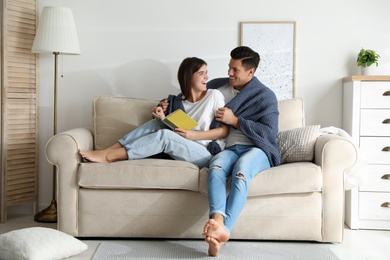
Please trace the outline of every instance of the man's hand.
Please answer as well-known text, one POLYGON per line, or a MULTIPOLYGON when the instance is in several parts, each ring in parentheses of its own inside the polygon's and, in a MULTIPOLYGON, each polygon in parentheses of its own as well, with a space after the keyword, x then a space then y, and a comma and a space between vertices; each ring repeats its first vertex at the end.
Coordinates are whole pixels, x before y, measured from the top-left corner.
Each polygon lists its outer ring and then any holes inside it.
POLYGON ((238 129, 239 129, 238 119, 234 114, 231 109, 230 109, 226 107, 221 107, 223 108, 219 108, 216 112, 216 120, 232 126, 238 129))

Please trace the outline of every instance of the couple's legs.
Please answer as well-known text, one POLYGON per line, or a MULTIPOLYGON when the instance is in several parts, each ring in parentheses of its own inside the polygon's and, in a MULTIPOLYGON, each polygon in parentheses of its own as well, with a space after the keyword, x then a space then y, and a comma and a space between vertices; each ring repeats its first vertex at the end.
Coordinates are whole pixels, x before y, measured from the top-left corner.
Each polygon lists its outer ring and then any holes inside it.
POLYGON ((209 255, 217 255, 222 244, 228 240, 232 229, 247 200, 249 185, 250 181, 260 172, 270 167, 268 159, 264 152, 260 148, 239 145, 228 148, 215 156, 210 163, 210 167, 208 177, 208 192, 211 218, 204 228, 204 235, 209 245, 209 255), (231 176, 232 184, 228 196, 226 197, 227 188, 226 183, 229 176, 231 176))
POLYGON ((225 224, 227 228, 231 231, 242 210, 244 207, 247 199, 250 181, 259 173, 271 167, 268 158, 264 152, 260 148, 253 147, 243 153, 242 153, 240 157, 235 164, 232 173, 232 182, 231 189, 227 197, 226 208, 226 217, 225 224))
POLYGON ((231 148, 227 148, 216 155, 211 159, 208 175, 208 196, 210 211, 210 218, 204 227, 203 234, 206 241, 209 245, 208 253, 212 256, 217 256, 222 245, 229 239, 230 231, 225 227, 226 209, 226 199, 227 181, 231 173, 238 156, 231 148))
POLYGON ((165 125, 157 120, 151 120, 123 137, 118 142, 118 143, 104 150, 98 151, 80 151, 80 154, 86 159, 97 162, 110 162, 129 159, 130 160, 146 158, 159 153, 163 152, 169 155, 176 160, 188 161, 197 165, 201 168, 207 166, 212 156, 205 146, 194 141, 186 139, 169 129, 165 129, 165 125))
POLYGON ((155 132, 166 127, 158 120, 151 120, 138 127, 124 136, 116 143, 108 148, 101 150, 95 150, 91 151, 85 150, 80 150, 79 152, 82 157, 92 162, 107 163, 122 160, 128 160, 127 152, 124 146, 141 137, 155 132))
POLYGON ((80 150, 79 152, 82 157, 92 162, 107 163, 116 161, 121 160, 126 160, 127 158, 127 154, 125 149, 120 143, 116 143, 110 147, 103 150, 94 150, 90 151, 86 150, 80 150))
POLYGON ((159 120, 151 119, 153 120, 150 120, 144 124, 138 127, 121 138, 121 139, 117 141, 124 146, 146 135, 156 132, 161 129, 166 129, 167 127, 159 120))
POLYGON ((207 167, 212 156, 205 146, 194 141, 186 139, 169 129, 162 129, 154 133, 142 137, 130 143, 125 145, 128 157, 131 160, 145 158, 162 152, 167 154, 174 159, 184 161, 190 162, 200 167, 207 167))

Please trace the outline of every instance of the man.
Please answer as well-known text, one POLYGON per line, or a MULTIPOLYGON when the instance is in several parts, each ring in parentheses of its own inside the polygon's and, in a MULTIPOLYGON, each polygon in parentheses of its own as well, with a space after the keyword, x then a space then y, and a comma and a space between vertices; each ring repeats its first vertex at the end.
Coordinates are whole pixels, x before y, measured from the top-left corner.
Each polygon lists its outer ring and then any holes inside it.
POLYGON ((213 123, 217 125, 222 123, 228 125, 230 129, 227 139, 226 149, 214 156, 210 162, 208 177, 208 192, 210 211, 210 218, 203 229, 203 235, 209 246, 208 254, 212 256, 217 256, 222 245, 229 240, 230 234, 233 227, 246 202, 250 181, 259 173, 267 168, 279 165, 280 159, 276 138, 278 131, 278 109, 276 95, 258 80, 254 75, 260 61, 260 55, 248 47, 242 46, 231 50, 228 74, 229 78, 217 79, 209 82, 208 88, 217 88, 224 94, 226 106, 217 110, 215 119, 213 123), (227 186, 227 180, 231 176, 232 182, 228 196, 226 198, 227 186))

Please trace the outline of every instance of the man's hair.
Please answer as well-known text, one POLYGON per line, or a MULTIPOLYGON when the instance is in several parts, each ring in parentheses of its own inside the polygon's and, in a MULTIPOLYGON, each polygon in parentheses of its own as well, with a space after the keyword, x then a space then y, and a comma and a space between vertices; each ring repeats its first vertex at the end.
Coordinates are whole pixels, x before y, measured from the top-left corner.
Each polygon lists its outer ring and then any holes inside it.
POLYGON ((260 58, 259 54, 250 48, 246 46, 239 46, 232 50, 230 54, 231 58, 235 60, 241 60, 242 64, 243 67, 247 70, 253 68, 256 70, 258 67, 260 62, 260 58))
POLYGON ((183 60, 179 67, 177 76, 181 91, 185 99, 187 99, 190 97, 191 93, 192 78, 193 74, 199 70, 203 65, 207 65, 207 63, 203 60, 196 57, 188 57, 183 60))

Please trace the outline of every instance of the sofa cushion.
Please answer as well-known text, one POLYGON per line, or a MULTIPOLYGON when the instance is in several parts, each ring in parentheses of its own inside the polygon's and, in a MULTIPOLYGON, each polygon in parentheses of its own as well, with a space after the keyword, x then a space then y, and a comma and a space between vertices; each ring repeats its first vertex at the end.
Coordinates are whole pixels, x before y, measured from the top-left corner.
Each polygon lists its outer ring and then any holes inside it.
MULTIPOLYGON (((292 163, 270 168, 260 173, 251 181, 249 191, 248 197, 271 195, 283 194, 316 192, 322 190, 322 179, 321 168, 313 163, 309 162, 300 162, 298 163, 292 163)), ((204 167, 200 173, 200 185, 199 189, 203 194, 207 194, 207 180, 208 170, 204 167)), ((230 179, 229 184, 230 186, 230 179)))
POLYGON ((30 227, 11 231, 0 235, 0 259, 15 260, 43 260, 64 259, 80 253, 88 249, 88 246, 84 243, 70 235, 51 228, 41 227, 30 227))
MULTIPOLYGON (((94 145, 94 149, 104 149, 112 145, 120 138, 140 125, 151 119, 151 115, 150 112, 151 108, 157 105, 158 101, 152 100, 140 99, 129 97, 98 96, 93 101, 93 123, 94 145)), ((282 100, 278 102, 279 117, 279 131, 283 131, 304 126, 304 113, 303 100, 300 98, 294 98, 292 99, 282 100)))
POLYGON ((278 128, 279 126, 279 131, 284 131, 290 129, 301 127, 305 126, 304 117, 304 104, 302 98, 297 97, 297 98, 282 100, 278 102, 279 119, 279 123, 278 128))
POLYGON ((92 189, 181 189, 185 190, 198 191, 199 175, 199 168, 191 163, 173 160, 155 159, 144 159, 140 160, 121 161, 107 164, 95 163, 81 163, 79 167, 78 176, 78 183, 80 187, 92 189))
POLYGON ((153 107, 157 105, 158 101, 125 97, 99 96, 93 100, 93 122, 94 144, 95 150, 104 149, 114 144, 121 137, 152 118, 150 111, 153 107))
POLYGON ((317 139, 320 133, 320 125, 312 125, 308 126, 296 128, 279 132, 277 136, 280 155, 281 155, 281 164, 287 163, 308 161, 312 161, 314 157, 314 153, 315 145, 317 139))

